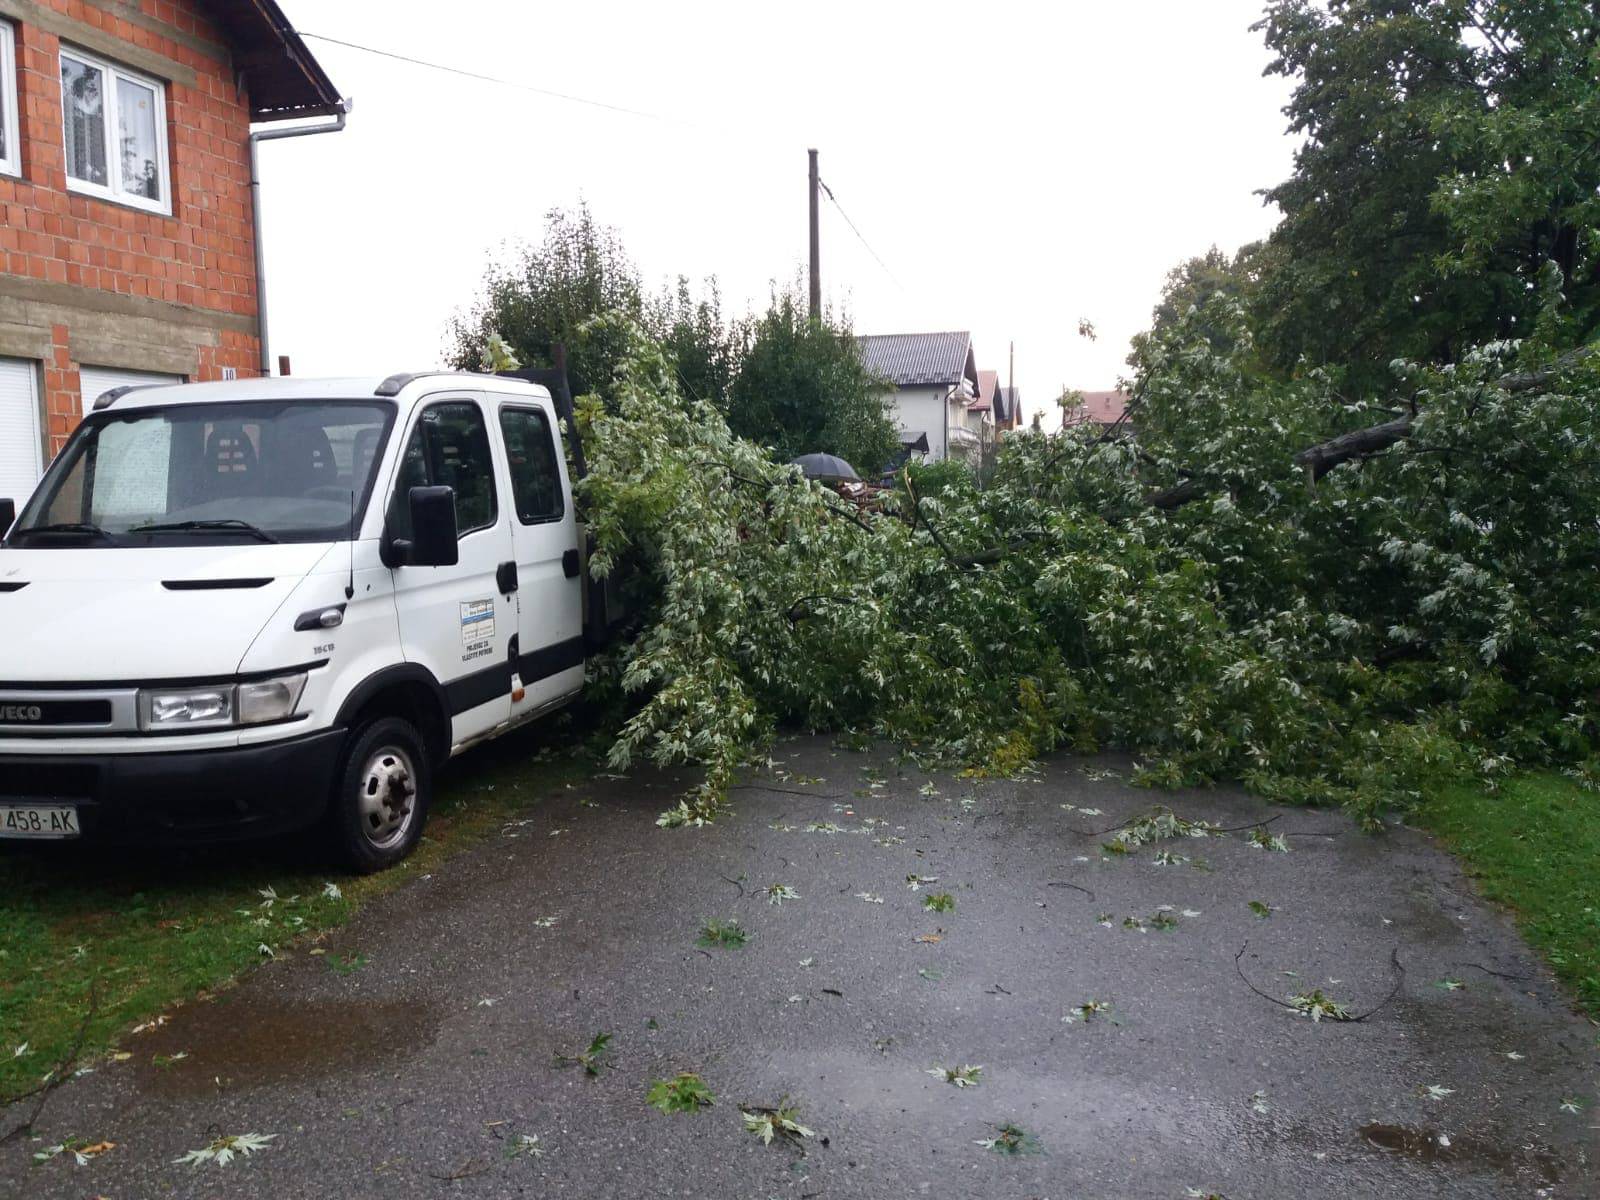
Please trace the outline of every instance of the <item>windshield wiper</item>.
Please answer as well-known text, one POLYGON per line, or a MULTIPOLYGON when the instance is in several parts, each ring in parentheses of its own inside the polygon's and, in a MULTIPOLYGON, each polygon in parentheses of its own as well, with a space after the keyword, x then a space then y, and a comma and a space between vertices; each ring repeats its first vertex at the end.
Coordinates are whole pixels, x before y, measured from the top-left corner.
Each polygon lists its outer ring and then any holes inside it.
POLYGON ((17 530, 15 537, 38 534, 76 534, 92 536, 104 540, 114 540, 107 531, 96 525, 84 522, 66 522, 32 526, 17 530))
POLYGON ((135 533, 172 532, 234 532, 253 537, 264 542, 277 543, 278 539, 256 526, 244 520, 233 518, 223 519, 189 520, 166 523, 150 524, 134 527, 128 532, 135 533))

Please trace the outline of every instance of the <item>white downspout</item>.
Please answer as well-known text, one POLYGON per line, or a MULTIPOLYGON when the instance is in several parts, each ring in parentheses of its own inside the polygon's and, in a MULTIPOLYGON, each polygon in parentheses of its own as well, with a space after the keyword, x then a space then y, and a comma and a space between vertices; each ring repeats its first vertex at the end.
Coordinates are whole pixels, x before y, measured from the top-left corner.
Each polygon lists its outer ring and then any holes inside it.
POLYGON ((266 299, 266 277, 261 204, 261 187, 258 148, 259 142, 339 132, 344 129, 354 102, 349 99, 341 99, 339 110, 333 123, 252 132, 249 138, 250 160, 250 187, 254 240, 260 369, 262 377, 271 377, 273 373, 269 342, 269 330, 266 299))

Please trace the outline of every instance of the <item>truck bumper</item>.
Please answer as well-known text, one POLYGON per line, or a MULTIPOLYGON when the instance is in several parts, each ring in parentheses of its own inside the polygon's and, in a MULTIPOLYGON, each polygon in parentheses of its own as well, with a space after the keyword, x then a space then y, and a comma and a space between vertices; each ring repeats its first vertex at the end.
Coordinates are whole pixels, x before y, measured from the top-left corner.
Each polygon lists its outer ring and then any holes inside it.
POLYGON ((83 840, 165 845, 232 841, 291 832, 315 824, 327 807, 345 738, 345 730, 333 729, 281 742, 208 751, 106 755, 81 754, 0 756, 0 804, 68 803, 77 805, 83 840))

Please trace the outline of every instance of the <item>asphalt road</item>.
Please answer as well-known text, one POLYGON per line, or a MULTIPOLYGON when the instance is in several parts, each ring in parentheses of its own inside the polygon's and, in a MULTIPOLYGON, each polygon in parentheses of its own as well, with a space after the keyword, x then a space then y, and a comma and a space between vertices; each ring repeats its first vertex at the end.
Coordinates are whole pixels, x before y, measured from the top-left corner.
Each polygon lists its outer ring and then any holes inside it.
POLYGON ((21 1197, 906 1197, 1186 1198, 1595 1197, 1600 1047, 1504 916, 1478 899, 1451 858, 1411 830, 1368 838, 1337 813, 1272 809, 1231 790, 1156 795, 1104 775, 1116 760, 1054 759, 1036 781, 972 783, 895 766, 887 754, 857 755, 819 739, 783 744, 776 755, 791 778, 736 792, 736 813, 711 828, 661 831, 653 820, 688 780, 601 778, 542 800, 500 836, 402 888, 324 942, 326 954, 287 953, 217 1000, 179 1008, 163 1028, 125 1040, 135 1053, 57 1091, 32 1142, 0 1148, 0 1194, 21 1197), (1113 857, 1095 834, 1158 803, 1236 832, 1156 843, 1113 857), (739 1109, 788 1100, 815 1135, 802 1146, 764 1145, 744 1129, 739 1109), (651 1080, 698 1071, 716 1102, 697 1114, 661 1114, 644 1102, 651 1080), (223 1167, 173 1163, 219 1134, 275 1134, 267 1149, 223 1167), (85 1168, 64 1157, 31 1167, 32 1151, 70 1135, 117 1143, 85 1168), (1364 1020, 1312 1022, 1277 1003, 1317 987, 1364 1020), (604 1030, 614 1037, 598 1077, 553 1064, 604 1030), (743 948, 698 947, 701 918, 736 918, 750 936, 743 948), (1030 1136, 1012 1156, 979 1145, 1009 1122, 1030 1136), (1251 845, 1247 827, 1269 819, 1288 852, 1251 845), (981 1064, 977 1086, 959 1088, 928 1071, 981 1064), (1062 1019, 1092 1000, 1112 1006, 1084 1021, 1062 1019), (763 890, 781 883, 799 896, 774 906, 763 890), (352 954, 366 965, 341 974, 329 962, 352 954), (953 897, 953 912, 923 908, 939 892, 953 897), (188 1056, 157 1070, 154 1054, 188 1056), (534 1134, 542 1157, 518 1150, 534 1134))

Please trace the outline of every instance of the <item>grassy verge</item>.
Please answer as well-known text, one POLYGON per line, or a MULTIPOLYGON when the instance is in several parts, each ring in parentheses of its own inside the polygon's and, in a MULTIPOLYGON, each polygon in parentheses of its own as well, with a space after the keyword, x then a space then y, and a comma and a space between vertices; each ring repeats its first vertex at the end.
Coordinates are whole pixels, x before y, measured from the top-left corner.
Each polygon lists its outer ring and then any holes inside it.
POLYGON ((505 819, 582 774, 587 763, 561 748, 562 724, 516 733, 460 759, 441 776, 439 794, 422 843, 401 868, 358 879, 329 866, 317 847, 306 842, 259 844, 201 852, 40 853, 15 848, 0 857, 0 1099, 35 1086, 68 1054, 94 996, 83 1049, 86 1059, 109 1050, 133 1027, 177 1003, 225 985, 293 943, 342 924, 357 910, 501 826, 505 819))
POLYGON ((1600 794, 1585 791, 1557 775, 1536 775, 1514 780, 1493 795, 1476 786, 1456 786, 1434 797, 1420 812, 1421 823, 1438 834, 1465 863, 1488 897, 1507 904, 1515 913, 1526 938, 1542 952, 1591 1017, 1600 1018, 1600 794))

